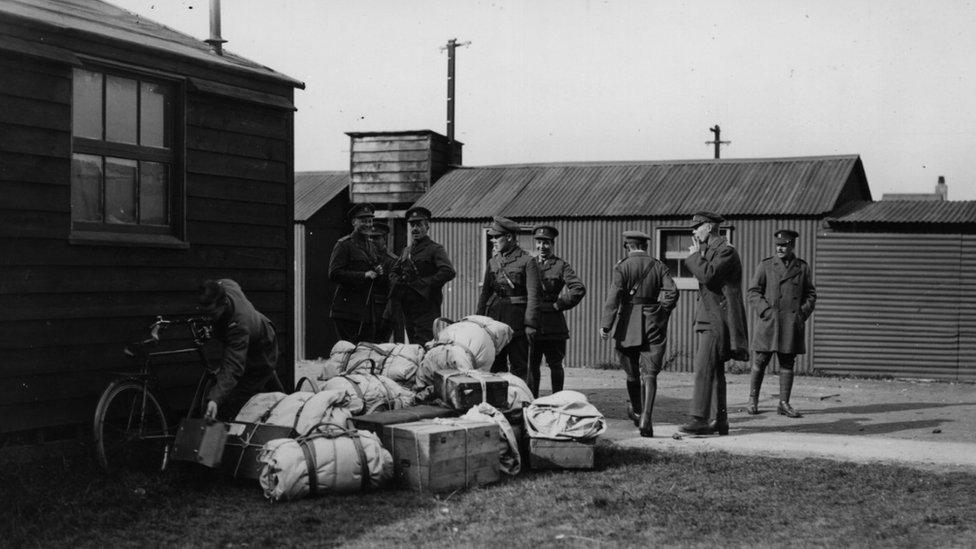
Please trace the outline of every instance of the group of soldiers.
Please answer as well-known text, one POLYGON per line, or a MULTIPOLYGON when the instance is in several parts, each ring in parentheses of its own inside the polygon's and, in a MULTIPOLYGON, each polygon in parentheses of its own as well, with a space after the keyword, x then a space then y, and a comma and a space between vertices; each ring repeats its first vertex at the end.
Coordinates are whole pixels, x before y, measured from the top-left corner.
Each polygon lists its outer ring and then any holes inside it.
MULTIPOLYGON (((694 357, 695 385, 688 424, 680 426, 683 433, 727 435, 729 429, 724 362, 729 360, 752 361, 749 414, 759 414, 758 399, 764 374, 773 354, 777 354, 780 370, 779 414, 793 418, 802 416, 790 404, 795 356, 805 353, 805 323, 815 307, 816 293, 809 264, 794 255, 797 232, 787 229, 775 232, 775 255, 762 260, 746 291, 756 319, 750 346, 742 288, 742 262, 736 249, 720 234, 721 215, 701 211, 691 218, 692 243, 684 264, 698 281, 698 300, 693 322, 697 341, 694 357)), ((349 213, 354 231, 337 242, 330 259, 329 278, 338 285, 330 313, 340 340, 386 342, 404 332, 411 343, 425 343, 433 338, 433 323, 440 316, 444 285, 457 275, 444 247, 429 238, 431 212, 419 206, 407 210, 408 243, 398 256, 385 249, 390 227, 374 220, 375 209, 370 204, 357 204, 349 213)), ((485 273, 476 312, 507 324, 514 330, 511 342, 497 354, 492 372, 508 371, 526 380, 534 396, 538 396, 542 358, 550 368, 553 393, 564 389, 563 365, 569 334, 564 312, 579 304, 587 290, 569 263, 553 253, 558 230, 549 224, 533 227, 536 255, 524 251, 518 243, 519 223, 495 216, 487 232, 493 248, 485 273)), ((613 266, 612 283, 604 305, 599 334, 605 340, 612 337, 620 364, 626 375, 631 417, 643 437, 653 437, 652 412, 657 391, 657 376, 664 367, 669 317, 677 305, 679 292, 666 265, 648 252, 649 234, 630 229, 622 234, 626 257, 613 266)))

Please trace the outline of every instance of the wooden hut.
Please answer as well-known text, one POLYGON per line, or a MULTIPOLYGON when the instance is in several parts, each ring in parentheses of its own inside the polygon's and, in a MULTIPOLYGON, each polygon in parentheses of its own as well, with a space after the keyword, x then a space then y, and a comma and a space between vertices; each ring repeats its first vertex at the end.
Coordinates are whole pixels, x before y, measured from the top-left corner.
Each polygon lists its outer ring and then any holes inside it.
MULTIPOLYGON (((98 0, 13 0, 0 3, 0 254, 0 433, 89 422, 108 372, 126 367, 122 346, 155 316, 192 313, 196 285, 202 278, 225 277, 237 279, 257 307, 273 319, 282 334, 283 363, 291 362, 293 302, 293 93, 303 83, 231 53, 217 54, 205 43, 98 0)), ((177 389, 195 381, 200 368, 177 363, 164 371, 164 384, 177 389)), ((282 377, 291 378, 291 368, 283 368, 282 377)))

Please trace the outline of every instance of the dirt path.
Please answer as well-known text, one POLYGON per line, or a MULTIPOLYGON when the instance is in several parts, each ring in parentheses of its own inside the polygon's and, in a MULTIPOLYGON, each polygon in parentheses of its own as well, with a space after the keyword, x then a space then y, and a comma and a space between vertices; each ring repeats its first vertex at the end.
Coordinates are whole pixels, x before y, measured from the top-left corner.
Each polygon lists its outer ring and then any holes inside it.
MULTIPOLYGON (((740 454, 799 458, 816 457, 856 462, 884 462, 931 470, 976 472, 976 385, 963 383, 798 377, 794 387, 792 404, 805 415, 799 419, 789 419, 774 413, 778 397, 778 378, 767 374, 760 400, 761 415, 749 416, 743 412, 748 396, 749 375, 728 375, 728 397, 730 412, 730 436, 682 437, 676 427, 688 420, 687 411, 694 379, 690 373, 661 373, 654 420, 656 438, 642 439, 625 416, 627 401, 623 374, 618 371, 572 369, 567 372, 566 388, 582 391, 607 417, 610 428, 603 438, 619 445, 682 452, 722 451, 740 454)), ((544 371, 543 389, 545 393, 548 372, 544 371)))

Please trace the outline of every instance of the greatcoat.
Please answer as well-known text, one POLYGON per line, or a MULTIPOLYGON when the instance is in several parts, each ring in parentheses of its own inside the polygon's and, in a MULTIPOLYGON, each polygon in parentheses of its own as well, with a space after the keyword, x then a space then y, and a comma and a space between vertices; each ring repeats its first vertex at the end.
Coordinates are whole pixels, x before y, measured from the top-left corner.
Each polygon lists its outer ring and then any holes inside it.
POLYGON ((747 293, 754 315, 751 349, 755 351, 800 354, 805 354, 805 323, 812 313, 816 302, 816 292, 811 269, 807 263, 801 259, 793 257, 787 266, 776 256, 763 259, 759 264, 748 288, 747 293))
POLYGON ((377 290, 375 281, 365 277, 366 272, 375 269, 383 260, 377 257, 375 246, 363 235, 356 231, 339 239, 333 249, 329 266, 329 278, 337 285, 330 312, 330 318, 372 322, 370 302, 374 301, 370 294, 375 294, 377 290))
POLYGON ((699 296, 694 318, 694 328, 696 332, 709 331, 716 335, 720 344, 720 354, 723 362, 731 358, 742 361, 749 360, 749 343, 747 333, 747 323, 742 291, 742 270, 741 261, 737 251, 723 236, 710 235, 706 243, 702 245, 703 251, 693 253, 683 260, 685 264, 699 282, 699 296))

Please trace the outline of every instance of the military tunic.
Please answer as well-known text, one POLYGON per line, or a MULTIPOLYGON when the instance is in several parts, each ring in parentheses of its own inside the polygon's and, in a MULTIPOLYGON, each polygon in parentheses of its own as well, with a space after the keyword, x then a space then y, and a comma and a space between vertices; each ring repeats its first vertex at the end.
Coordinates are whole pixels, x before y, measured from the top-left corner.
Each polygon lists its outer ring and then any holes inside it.
POLYGON ((492 371, 508 371, 507 363, 510 355, 512 373, 526 380, 528 372, 528 340, 525 333, 525 327, 539 328, 538 316, 539 272, 537 263, 533 257, 515 244, 510 249, 495 255, 489 260, 477 308, 477 314, 487 316, 509 325, 514 331, 513 338, 509 345, 497 355, 492 371))
POLYGON ((433 339, 433 321, 440 316, 443 299, 442 289, 445 284, 456 277, 456 272, 443 246, 425 236, 403 250, 392 269, 393 292, 391 298, 397 301, 394 308, 401 311, 410 342, 422 344, 433 339))
POLYGON ((367 271, 374 270, 379 263, 374 245, 364 235, 354 232, 339 239, 332 251, 329 268, 329 278, 337 285, 329 315, 334 321, 340 339, 351 341, 364 337, 368 340, 374 323, 372 307, 369 306, 372 301, 371 293, 375 292, 375 281, 365 277, 367 271))
POLYGON ((569 332, 564 312, 578 305, 586 293, 586 288, 568 262, 553 255, 543 259, 540 255, 536 260, 539 270, 540 287, 539 302, 539 324, 529 361, 529 386, 534 396, 538 396, 542 361, 544 357, 550 370, 553 393, 562 390, 564 377, 563 366, 569 332))
POLYGON ((768 257, 759 264, 747 290, 747 294, 754 313, 754 319, 751 349, 755 351, 791 354, 805 354, 805 322, 813 312, 817 296, 811 269, 804 260, 794 257, 786 264, 777 257, 768 257))

